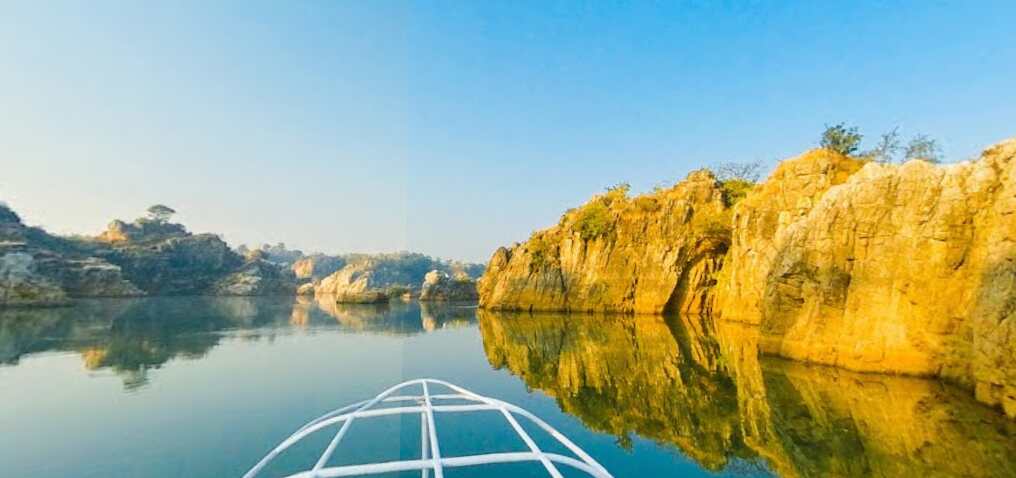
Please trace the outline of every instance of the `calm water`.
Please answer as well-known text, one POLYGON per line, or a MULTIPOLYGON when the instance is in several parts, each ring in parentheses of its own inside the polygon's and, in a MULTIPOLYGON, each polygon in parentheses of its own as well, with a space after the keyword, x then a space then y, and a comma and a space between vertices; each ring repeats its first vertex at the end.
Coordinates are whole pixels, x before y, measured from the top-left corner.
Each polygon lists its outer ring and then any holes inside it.
MULTIPOLYGON (((972 401, 965 393, 933 381, 865 375, 758 358, 752 329, 698 318, 610 317, 496 314, 463 307, 425 307, 399 303, 386 306, 340 306, 287 299, 159 299, 88 301, 72 308, 0 311, 0 476, 78 476, 211 477, 238 476, 303 423, 331 409, 372 396, 396 382, 423 376, 444 379, 527 408, 558 428, 619 476, 1016 476, 1016 423, 972 401)), ((419 457, 419 418, 406 417, 356 422, 332 463, 419 457)), ((444 455, 494 451, 522 451, 525 447, 498 416, 440 415, 437 424, 444 455)), ((280 473, 310 466, 327 443, 330 433, 287 453, 272 471, 280 473)), ((448 477, 545 476, 539 467, 516 465, 478 471, 449 470, 448 477)))

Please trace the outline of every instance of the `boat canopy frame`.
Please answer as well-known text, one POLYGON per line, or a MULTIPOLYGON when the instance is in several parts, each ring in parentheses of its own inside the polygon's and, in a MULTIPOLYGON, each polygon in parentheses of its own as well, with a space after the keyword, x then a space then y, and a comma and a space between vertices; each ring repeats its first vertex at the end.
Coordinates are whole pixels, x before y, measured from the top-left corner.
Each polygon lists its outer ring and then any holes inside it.
POLYGON ((562 478, 559 465, 576 469, 596 478, 612 478, 611 474, 599 463, 560 432, 530 412, 517 406, 494 398, 483 396, 448 382, 429 378, 419 378, 394 385, 373 398, 349 405, 329 412, 306 424, 277 446, 247 472, 243 478, 254 478, 277 456, 304 438, 327 427, 338 426, 338 430, 311 469, 288 475, 287 478, 326 478, 367 475, 419 470, 422 478, 429 478, 431 472, 435 478, 444 478, 444 468, 479 466, 495 464, 526 462, 540 462, 552 478, 562 478), (421 419, 421 459, 416 459, 336 466, 327 466, 328 462, 356 419, 402 414, 419 414, 421 419), (435 414, 480 412, 495 411, 500 413, 528 448, 528 452, 490 453, 447 457, 442 455, 435 424, 435 414), (573 453, 574 457, 543 451, 516 419, 516 415, 525 418, 542 429, 573 453), (449 389, 452 393, 431 393, 430 386, 439 386, 449 389), (413 403, 412 405, 377 408, 383 403, 413 403), (406 394, 405 389, 420 386, 422 394, 406 394))

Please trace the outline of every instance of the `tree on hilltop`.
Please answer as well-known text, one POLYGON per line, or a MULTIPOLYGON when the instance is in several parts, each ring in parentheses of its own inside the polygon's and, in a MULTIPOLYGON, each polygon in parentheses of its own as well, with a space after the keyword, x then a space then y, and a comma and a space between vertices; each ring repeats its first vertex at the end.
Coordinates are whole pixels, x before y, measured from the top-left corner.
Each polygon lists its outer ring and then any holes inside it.
POLYGON ((899 132, 899 127, 895 127, 888 132, 881 135, 878 142, 874 148, 863 155, 869 157, 875 161, 885 163, 892 163, 895 156, 899 153, 902 148, 899 132))
POLYGON ((858 131, 857 127, 848 127, 843 123, 839 123, 831 126, 827 125, 822 135, 820 142, 821 147, 837 152, 844 155, 852 155, 857 152, 858 148, 863 137, 858 131))
POLYGON ((721 182, 733 181, 733 180, 757 183, 761 177, 762 171, 762 162, 758 161, 753 161, 749 162, 733 162, 723 163, 716 166, 713 171, 717 179, 721 182))
POLYGON ((157 204, 148 208, 147 211, 149 218, 158 222, 167 222, 176 212, 175 210, 167 206, 161 204, 157 204))
POLYGON ((942 159, 941 149, 936 140, 924 134, 919 134, 912 139, 908 144, 904 152, 904 160, 918 159, 933 163, 940 163, 942 159))

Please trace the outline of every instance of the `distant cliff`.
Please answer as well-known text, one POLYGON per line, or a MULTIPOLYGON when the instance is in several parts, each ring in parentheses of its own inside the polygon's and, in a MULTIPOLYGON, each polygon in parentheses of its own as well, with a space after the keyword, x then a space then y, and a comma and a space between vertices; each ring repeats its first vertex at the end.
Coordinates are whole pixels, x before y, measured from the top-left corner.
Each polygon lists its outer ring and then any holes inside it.
POLYGON ((334 258, 327 256, 312 256, 293 264, 299 275, 312 277, 318 270, 318 264, 332 265, 337 260, 345 265, 322 279, 314 281, 312 286, 301 286, 300 294, 315 295, 321 300, 331 300, 341 303, 375 303, 401 297, 407 293, 411 296, 419 294, 422 289, 427 287, 427 275, 433 271, 462 280, 441 284, 421 300, 475 300, 475 292, 471 291, 474 281, 483 271, 483 265, 442 260, 418 253, 400 252, 383 254, 351 254, 334 258))
POLYGON ((633 198, 607 193, 566 214, 557 226, 534 234, 526 243, 496 250, 479 287, 481 307, 496 309, 649 312, 679 311, 708 313, 724 319, 759 325, 762 349, 768 353, 857 370, 940 376, 974 389, 979 400, 998 405, 1016 417, 1016 206, 1016 140, 990 147, 976 160, 942 167, 916 160, 899 166, 864 161, 819 149, 781 163, 768 179, 734 205, 724 185, 702 171, 694 173, 672 189, 633 198), (588 217, 600 218, 590 229, 588 217))
POLYGON ((144 293, 126 278, 121 267, 93 254, 93 248, 80 241, 53 236, 40 229, 24 225, 18 215, 4 205, 0 204, 0 306, 45 306, 66 304, 71 297, 136 296, 144 293))
POLYGON ((35 306, 60 305, 75 297, 126 297, 144 295, 184 295, 205 294, 228 295, 261 295, 293 292, 296 287, 296 277, 288 268, 256 258, 244 259, 215 234, 192 234, 181 225, 153 219, 139 219, 130 223, 114 220, 107 230, 94 238, 53 236, 40 229, 24 225, 16 214, 6 206, 0 206, 0 306, 35 306))

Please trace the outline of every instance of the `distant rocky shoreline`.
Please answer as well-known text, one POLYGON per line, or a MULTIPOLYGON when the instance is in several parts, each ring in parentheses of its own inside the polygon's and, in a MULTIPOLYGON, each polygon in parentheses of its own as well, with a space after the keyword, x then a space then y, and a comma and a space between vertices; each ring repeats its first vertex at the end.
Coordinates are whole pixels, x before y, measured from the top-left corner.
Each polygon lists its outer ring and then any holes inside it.
MULTIPOLYGON (((192 234, 183 225, 170 222, 169 217, 174 211, 162 205, 149 209, 158 213, 129 222, 115 220, 100 235, 65 237, 52 235, 39 228, 26 226, 12 209, 0 203, 0 307, 39 307, 68 305, 78 298, 199 295, 227 296, 314 295, 332 295, 335 302, 372 302, 419 295, 428 273, 452 274, 461 279, 460 284, 472 290, 475 301, 475 280, 483 271, 482 265, 445 261, 414 253, 327 255, 288 250, 281 245, 250 249, 242 246, 234 250, 216 234, 192 234)), ((442 295, 421 300, 444 300, 442 295)))

